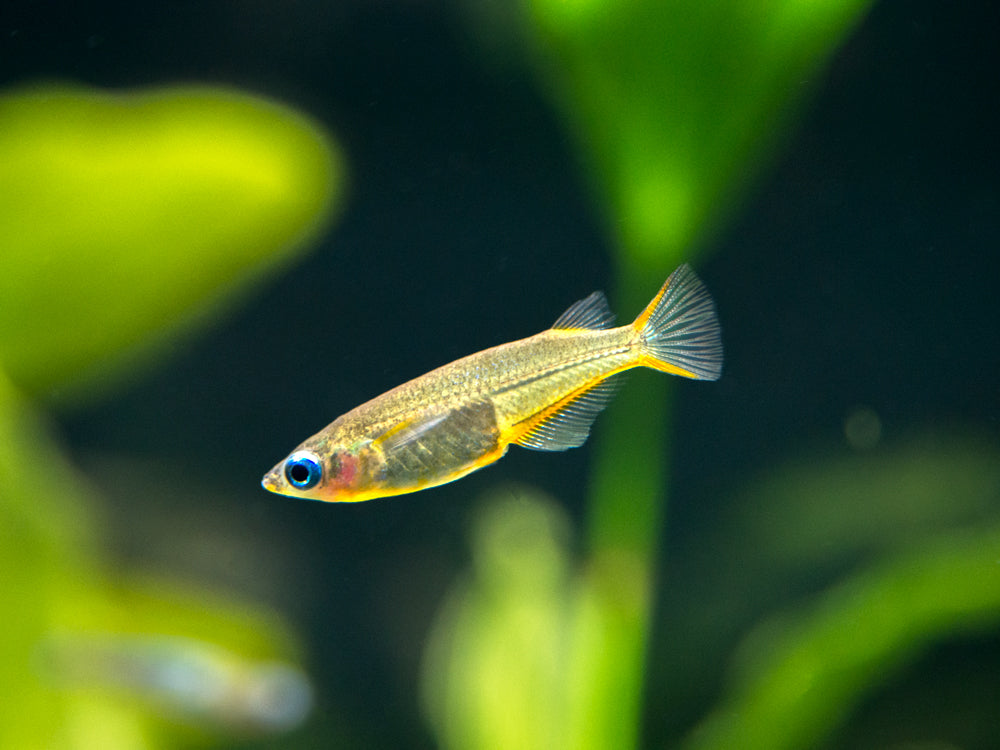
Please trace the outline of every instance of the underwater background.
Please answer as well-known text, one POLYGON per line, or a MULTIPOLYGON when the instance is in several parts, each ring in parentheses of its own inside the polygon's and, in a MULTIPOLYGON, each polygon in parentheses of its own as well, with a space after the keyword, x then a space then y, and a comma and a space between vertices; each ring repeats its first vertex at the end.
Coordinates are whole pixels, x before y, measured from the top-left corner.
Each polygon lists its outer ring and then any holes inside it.
POLYGON ((996 294, 1000 232, 1000 7, 991 2, 721 2, 701 12, 685 2, 367 2, 49 3, 14 1, 0 11, 0 640, 4 640, 0 747, 379 748, 1000 748, 1000 302, 996 294), (358 403, 462 355, 544 330, 573 301, 604 288, 621 323, 632 319, 678 263, 691 262, 717 302, 727 356, 718 383, 675 382, 646 371, 631 375, 582 448, 559 455, 514 449, 496 466, 428 492, 355 504, 315 504, 265 493, 259 478, 298 443, 358 403))

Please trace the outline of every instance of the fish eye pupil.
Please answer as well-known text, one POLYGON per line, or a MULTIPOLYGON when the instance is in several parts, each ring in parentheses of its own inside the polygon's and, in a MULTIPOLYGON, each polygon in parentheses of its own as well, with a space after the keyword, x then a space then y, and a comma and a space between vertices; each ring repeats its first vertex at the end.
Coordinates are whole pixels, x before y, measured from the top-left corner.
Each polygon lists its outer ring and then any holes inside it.
POLYGON ((296 488, 302 490, 311 488, 318 484, 322 474, 322 470, 319 462, 313 454, 306 452, 293 454, 287 461, 285 467, 285 475, 290 484, 296 488))

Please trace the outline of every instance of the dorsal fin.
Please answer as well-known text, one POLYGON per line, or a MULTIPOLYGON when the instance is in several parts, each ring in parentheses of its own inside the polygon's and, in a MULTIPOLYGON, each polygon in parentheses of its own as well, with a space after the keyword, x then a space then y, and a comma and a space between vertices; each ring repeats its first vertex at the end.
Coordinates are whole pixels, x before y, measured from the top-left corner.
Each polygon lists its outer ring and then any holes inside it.
POLYGON ((552 329, 589 329, 596 330, 608 328, 614 321, 616 315, 611 311, 604 293, 600 291, 595 291, 587 297, 574 303, 561 315, 553 325, 552 329))
POLYGON ((618 374, 599 382, 591 387, 572 394, 527 420, 527 430, 514 442, 523 447, 536 450, 559 451, 577 447, 583 444, 589 435, 589 430, 600 411, 604 409, 616 391, 622 379, 618 374))

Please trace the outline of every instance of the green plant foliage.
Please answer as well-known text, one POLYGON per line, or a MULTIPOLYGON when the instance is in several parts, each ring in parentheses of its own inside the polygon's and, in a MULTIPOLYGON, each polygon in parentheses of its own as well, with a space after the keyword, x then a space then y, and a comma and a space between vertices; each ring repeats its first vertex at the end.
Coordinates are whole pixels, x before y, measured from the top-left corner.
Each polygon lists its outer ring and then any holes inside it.
POLYGON ((746 488, 727 523, 728 533, 741 536, 740 551, 753 559, 752 566, 765 578, 779 571, 805 567, 819 574, 921 542, 950 529, 991 524, 1000 512, 1000 456, 993 442, 950 431, 918 436, 861 453, 801 458, 746 488))
POLYGON ((845 574, 936 543, 937 538, 995 525, 1000 517, 1000 456, 994 443, 956 433, 922 435, 860 452, 832 449, 810 451, 744 485, 728 505, 729 511, 693 544, 674 551, 680 568, 673 573, 681 581, 697 576, 698 585, 688 586, 669 603, 671 647, 666 661, 657 665, 667 673, 691 675, 686 681, 668 686, 663 699, 676 704, 716 692, 715 670, 706 670, 702 654, 725 654, 739 634, 777 607, 784 607, 799 594, 834 585, 845 574))
POLYGON ((0 359, 11 380, 34 395, 59 388, 87 373, 93 381, 124 355, 149 354, 151 342, 194 322, 300 251, 328 220, 342 183, 340 160, 332 144, 308 121, 275 103, 231 91, 186 87, 115 93, 63 86, 39 86, 0 95, 0 234, 5 240, 0 263, 0 359))
POLYGON ((720 218, 720 211, 754 172, 757 165, 783 134, 790 107, 809 91, 824 62, 869 4, 868 0, 729 0, 725 2, 694 3, 683 0, 577 0, 533 0, 528 3, 544 75, 582 145, 585 161, 593 167, 610 223, 619 239, 621 252, 640 266, 661 269, 690 259, 695 242, 720 218))
MULTIPOLYGON (((687 3, 634 0, 627 2, 535 0, 529 3, 540 70, 578 139, 617 240, 618 304, 621 309, 640 309, 654 285, 680 262, 692 259, 698 244, 719 220, 766 155, 778 144, 789 115, 840 40, 869 4, 862 0, 687 3)), ((589 538, 592 556, 587 589, 595 597, 587 615, 591 637, 572 658, 580 666, 582 687, 571 711, 585 747, 634 747, 638 743, 645 649, 648 634, 653 565, 663 514, 669 416, 666 382, 644 377, 621 396, 597 431, 596 462, 590 493, 589 538)))
POLYGON ((705 655, 726 652, 735 633, 750 632, 738 649, 721 703, 685 743, 692 748, 745 747, 813 747, 828 739, 863 698, 922 655, 931 644, 1000 626, 1000 568, 997 557, 1000 510, 1000 455, 994 442, 951 434, 917 437, 861 453, 816 450, 770 472, 741 491, 712 535, 699 539, 697 549, 683 550, 687 571, 699 571, 698 583, 689 587, 689 596, 672 602, 671 650, 675 657, 662 668, 693 678, 672 688, 664 700, 683 701, 685 692, 704 691, 705 655))
MULTIPOLYGON (((640 311, 663 278, 680 262, 693 259, 695 250, 781 136, 790 114, 843 36, 868 5, 867 0, 690 2, 653 0, 530 0, 525 7, 538 70, 575 134, 616 240, 618 281, 617 309, 640 311)), ((663 517, 669 418, 666 379, 639 375, 595 428, 595 470, 590 486, 587 563, 570 596, 564 695, 541 737, 561 737, 572 748, 628 748, 637 746, 657 542, 663 517)), ((490 726, 490 717, 483 705, 464 718, 462 722, 490 726)), ((450 745, 467 748, 492 746, 485 740, 450 745)))
POLYGON ((500 747, 510 750, 554 750, 573 747, 564 733, 569 645, 567 641, 571 610, 569 536, 569 522, 554 501, 531 488, 518 487, 500 490, 484 501, 473 531, 474 569, 469 579, 456 586, 438 616, 427 647, 424 669, 424 702, 431 722, 445 746, 457 748, 500 747))
MULTIPOLYGON (((698 540, 704 554, 691 567, 703 575, 691 586, 693 599, 668 617, 687 626, 673 629, 674 648, 686 658, 673 671, 677 694, 699 682, 734 624, 746 626, 748 611, 761 610, 736 652, 722 699, 682 743, 690 749, 818 747, 827 742, 859 703, 938 642, 996 630, 1000 623, 1000 454, 993 443, 952 434, 947 440, 921 438, 846 456, 834 448, 775 469, 737 497, 732 518, 711 538, 698 540), (825 582, 818 593, 768 603, 770 589, 793 590, 804 569, 825 582)), ((487 497, 471 538, 475 571, 453 590, 433 630, 425 664, 425 693, 432 722, 446 747, 574 748, 599 746, 585 734, 591 725, 578 707, 597 691, 592 687, 620 651, 620 610, 632 607, 643 575, 619 559, 617 572, 597 589, 593 561, 575 567, 568 546, 569 526, 553 501, 526 487, 487 497), (608 653, 598 649, 609 644, 619 649, 608 653)), ((617 725, 620 737, 630 728, 617 725)))
POLYGON ((178 88, 123 94, 47 85, 0 96, 0 301, 0 574, 2 578, 0 658, 0 747, 149 748, 216 744, 219 736, 266 734, 295 726, 310 708, 310 686, 296 664, 295 640, 276 616, 256 606, 226 600, 183 584, 115 572, 102 557, 91 496, 27 398, 89 382, 146 354, 169 333, 190 327, 297 252, 328 221, 341 187, 340 162, 334 147, 319 130, 290 111, 259 98, 205 88, 178 88))
POLYGON ((1000 623, 1000 566, 994 552, 1000 548, 1000 524, 989 527, 940 535, 847 578, 804 608, 765 621, 748 639, 741 650, 740 668, 724 701, 694 733, 684 747, 701 750, 736 747, 773 749, 811 747, 828 736, 866 694, 938 639, 996 628, 1000 623))
POLYGON ((181 734, 196 744, 210 745, 219 733, 277 731, 283 718, 295 718, 309 706, 309 684, 290 660, 296 657, 295 641, 276 617, 260 609, 195 590, 180 583, 138 578, 133 574, 111 576, 99 550, 90 511, 93 499, 31 408, 0 373, 0 574, 2 578, 0 658, 5 666, 0 672, 0 746, 24 748, 58 747, 67 749, 173 747, 181 734), (260 697, 270 695, 277 724, 261 722, 260 697), (208 692, 185 691, 184 674, 208 692))

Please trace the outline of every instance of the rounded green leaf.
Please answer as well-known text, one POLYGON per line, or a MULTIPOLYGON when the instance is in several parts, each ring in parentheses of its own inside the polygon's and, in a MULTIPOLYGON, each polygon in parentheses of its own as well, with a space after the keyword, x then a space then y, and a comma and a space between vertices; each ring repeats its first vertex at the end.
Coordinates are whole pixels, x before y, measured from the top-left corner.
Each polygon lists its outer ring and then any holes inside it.
POLYGON ((316 235, 330 216, 341 181, 340 159, 330 139, 315 125, 292 111, 267 100, 230 91, 200 87, 178 87, 115 94, 88 89, 48 86, 10 92, 0 97, 0 319, 0 362, 18 386, 34 394, 59 388, 82 375, 101 374, 125 354, 148 353, 150 339, 163 341, 162 333, 179 329, 251 281, 261 279, 316 235))

